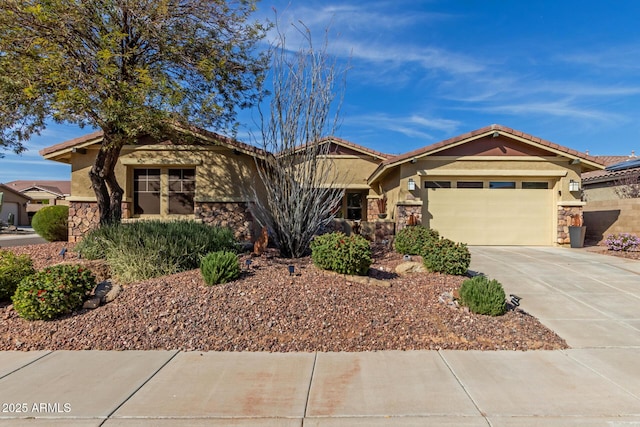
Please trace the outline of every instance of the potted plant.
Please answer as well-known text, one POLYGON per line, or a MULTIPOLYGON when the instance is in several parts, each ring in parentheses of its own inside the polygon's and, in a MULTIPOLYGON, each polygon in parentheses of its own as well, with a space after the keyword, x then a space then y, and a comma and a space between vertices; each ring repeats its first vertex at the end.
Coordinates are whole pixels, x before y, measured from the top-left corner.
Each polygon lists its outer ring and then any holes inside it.
POLYGON ((378 214, 379 219, 383 219, 387 217, 386 209, 387 207, 387 199, 385 194, 383 193, 382 197, 378 198, 376 201, 379 213, 378 214))
POLYGON ((570 244, 571 248, 581 248, 584 246, 584 242, 586 231, 586 226, 583 225, 583 220, 581 214, 572 214, 571 217, 571 222, 569 227, 569 232, 570 244))

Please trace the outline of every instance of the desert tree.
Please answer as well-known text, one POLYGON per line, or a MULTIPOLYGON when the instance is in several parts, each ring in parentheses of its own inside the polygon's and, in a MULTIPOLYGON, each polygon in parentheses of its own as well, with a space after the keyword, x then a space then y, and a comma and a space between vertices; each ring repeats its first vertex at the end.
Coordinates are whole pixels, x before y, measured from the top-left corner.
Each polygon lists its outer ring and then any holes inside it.
POLYGON ((625 174, 614 182, 614 191, 617 196, 622 199, 635 198, 640 198, 640 171, 636 170, 625 171, 625 174))
POLYGON ((0 5, 0 148, 21 152, 31 136, 40 132, 52 121, 96 128, 103 131, 103 141, 89 174, 99 207, 101 224, 120 220, 123 190, 117 181, 114 170, 123 144, 133 144, 142 136, 161 137, 178 128, 196 126, 234 132, 237 109, 254 105, 259 100, 267 57, 257 52, 257 44, 264 36, 266 28, 262 23, 251 19, 256 0, 1 0, 0 5))
POLYGON ((264 189, 263 197, 259 194, 254 194, 253 214, 261 225, 267 227, 275 239, 283 256, 297 258, 306 254, 314 235, 329 224, 345 193, 340 184, 341 177, 328 156, 331 145, 326 137, 334 134, 338 123, 346 71, 338 69, 336 58, 329 54, 326 34, 322 45, 316 50, 309 29, 302 24, 292 26, 302 40, 301 49, 292 52, 287 49, 286 36, 276 24, 277 36, 270 53, 271 65, 268 77, 272 85, 267 106, 259 106, 260 132, 257 142, 268 154, 265 159, 256 160, 259 179, 264 189))

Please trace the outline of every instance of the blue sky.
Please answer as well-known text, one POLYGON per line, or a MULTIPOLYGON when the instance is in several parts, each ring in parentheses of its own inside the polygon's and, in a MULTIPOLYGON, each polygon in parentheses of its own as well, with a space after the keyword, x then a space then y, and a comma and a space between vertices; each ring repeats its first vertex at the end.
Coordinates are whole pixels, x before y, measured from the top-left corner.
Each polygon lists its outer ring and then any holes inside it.
MULTIPOLYGON (((262 0, 257 16, 273 17, 271 7, 277 8, 284 27, 291 21, 302 20, 318 38, 330 27, 330 50, 341 62, 351 60, 342 109, 342 123, 335 135, 379 151, 396 154, 408 151, 494 123, 505 125, 574 149, 596 155, 628 155, 633 150, 640 155, 640 27, 637 21, 640 14, 640 2, 629 0, 611 2, 588 0, 539 0, 534 2, 498 0, 401 1, 318 1, 300 0, 282 1, 262 0)), ((19 157, 8 153, 0 162, 0 182, 22 179, 69 179, 70 167, 42 160, 38 154, 38 149, 91 132, 71 126, 53 125, 27 144, 28 151, 19 157)), ((249 132, 253 127, 250 111, 239 115, 243 123, 237 138, 250 143, 249 132)))

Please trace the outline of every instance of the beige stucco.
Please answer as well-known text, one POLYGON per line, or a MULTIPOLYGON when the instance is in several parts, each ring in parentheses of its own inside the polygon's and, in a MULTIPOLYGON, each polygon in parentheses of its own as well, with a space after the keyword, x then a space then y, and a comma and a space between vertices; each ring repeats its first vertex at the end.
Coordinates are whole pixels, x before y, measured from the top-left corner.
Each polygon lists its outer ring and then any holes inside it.
MULTIPOLYGON (((230 202, 249 201, 254 199, 253 188, 249 183, 255 181, 259 194, 264 193, 259 189, 263 188, 258 178, 254 158, 226 147, 216 146, 207 147, 191 146, 144 145, 140 146, 124 146, 115 169, 116 177, 124 192, 123 201, 131 203, 133 199, 133 171, 137 168, 159 168, 161 172, 161 188, 168 188, 167 173, 168 168, 194 168, 196 172, 196 185, 195 202, 230 202)), ((71 201, 94 201, 95 197, 89 177, 89 173, 98 149, 92 147, 83 154, 73 153, 71 157, 72 171, 72 180, 71 201)), ((163 191, 161 202, 161 216, 168 216, 168 195, 163 191)))
MULTIPOLYGON (((433 228, 449 239, 470 244, 497 245, 554 245, 558 240, 558 208, 564 206, 582 206, 581 191, 569 191, 571 181, 580 182, 581 164, 570 158, 550 153, 546 155, 497 155, 441 156, 437 154, 409 159, 379 173, 379 179, 369 183, 373 186, 383 186, 391 205, 420 206, 423 225, 433 228), (450 181, 452 189, 425 189, 425 181, 450 181), (515 183, 516 189, 489 189, 489 183, 494 181, 507 181, 515 183), (458 181, 482 181, 483 189, 455 188, 458 181), (547 182, 548 189, 522 189, 522 182, 547 182), (415 182, 416 190, 408 190, 410 178, 415 182)), ((390 213, 397 210, 392 206, 388 206, 390 213)))

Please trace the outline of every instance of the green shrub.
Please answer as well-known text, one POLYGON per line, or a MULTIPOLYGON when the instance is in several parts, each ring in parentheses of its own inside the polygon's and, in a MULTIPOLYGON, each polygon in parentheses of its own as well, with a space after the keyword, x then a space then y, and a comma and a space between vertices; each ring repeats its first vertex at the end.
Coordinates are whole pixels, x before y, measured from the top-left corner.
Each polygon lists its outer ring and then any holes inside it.
POLYGON ((211 252, 222 251, 238 252, 239 246, 230 229, 215 227, 193 221, 137 221, 137 222, 104 226, 89 232, 75 248, 84 257, 90 259, 105 258, 115 277, 124 282, 132 282, 198 268, 202 257, 211 252))
POLYGON ((32 223, 32 227, 36 233, 49 242, 56 241, 68 241, 68 224, 69 206, 56 205, 42 208, 33 216, 32 223))
POLYGON ((400 230, 395 236, 394 245, 396 252, 409 255, 420 255, 425 254, 430 247, 439 240, 439 233, 435 230, 430 229, 420 225, 408 226, 400 230))
POLYGON ((0 301, 9 300, 13 294, 14 294, 19 283, 23 278, 35 273, 35 271, 32 266, 32 261, 28 255, 22 255, 18 256, 9 251, 0 250, 0 301))
POLYGON ((465 243, 457 243, 445 238, 443 238, 434 243, 428 252, 423 254, 423 263, 428 270, 434 272, 438 272, 455 275, 465 275, 470 264, 471 256, 465 243))
POLYGON ((89 270, 79 265, 62 264, 46 268, 25 278, 20 282, 12 299, 14 308, 21 317, 30 320, 49 320, 71 312, 82 305, 84 297, 95 285, 95 278, 89 270))
POLYGON ((207 285, 212 285, 226 283, 237 279, 240 275, 240 267, 237 255, 235 253, 227 251, 218 251, 207 254, 201 261, 200 266, 201 273, 207 285))
POLYGON ((479 314, 494 316, 503 315, 506 311, 506 301, 505 293, 501 284, 495 280, 490 280, 485 276, 480 275, 463 281, 459 291, 461 303, 469 308, 471 312, 479 314))
POLYGON ((372 262, 370 243, 363 237, 355 234, 348 236, 340 232, 335 232, 317 236, 311 242, 312 257, 313 263, 318 267, 322 269, 334 271, 342 274, 357 275, 367 275, 370 266, 372 262))

